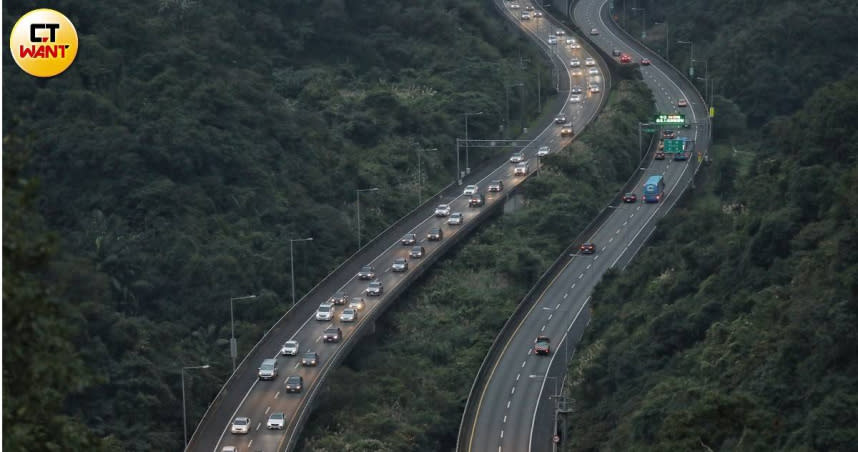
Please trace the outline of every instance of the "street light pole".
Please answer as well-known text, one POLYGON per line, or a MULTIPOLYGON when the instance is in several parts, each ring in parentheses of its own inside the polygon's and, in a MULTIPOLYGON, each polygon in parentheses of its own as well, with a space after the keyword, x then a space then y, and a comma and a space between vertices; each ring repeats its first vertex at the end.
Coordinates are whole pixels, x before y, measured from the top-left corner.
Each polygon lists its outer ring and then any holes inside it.
POLYGON ((296 302, 295 287, 294 265, 293 242, 309 241, 313 241, 312 236, 307 238, 297 239, 289 239, 290 245, 290 258, 291 286, 292 306, 294 306, 296 302))
MULTIPOLYGON (((546 375, 541 375, 531 374, 528 378, 535 379, 541 379, 545 380, 552 379, 554 380, 554 394, 548 398, 553 399, 555 407, 554 410, 554 426, 552 434, 555 435, 557 434, 558 417, 558 413, 559 409, 558 404, 559 396, 557 382, 558 378, 546 375)), ((555 452, 557 451, 557 443, 552 441, 552 451, 555 452)))
POLYGON ((478 116, 483 114, 483 110, 478 112, 467 113, 469 112, 464 113, 465 119, 465 140, 466 162, 466 174, 470 175, 469 154, 469 133, 468 122, 469 116, 478 116))
POLYGON ((187 448, 188 442, 188 432, 187 425, 186 404, 185 387, 184 378, 184 370, 201 369, 206 369, 210 367, 207 363, 206 365, 192 366, 188 366, 182 367, 181 372, 182 405, 183 411, 183 421, 184 443, 185 448, 187 448))
POLYGON ((630 8, 635 11, 640 11, 642 12, 641 31, 641 40, 642 40, 646 39, 645 18, 646 13, 646 9, 644 8, 630 8))
POLYGON ((358 248, 359 251, 361 248, 361 233, 360 210, 360 192, 371 192, 380 190, 376 187, 365 189, 356 189, 356 200, 357 222, 358 248))
POLYGON ((510 88, 523 86, 523 82, 516 82, 516 83, 509 85, 506 86, 506 126, 509 127, 509 92, 510 88))
POLYGON ((426 149, 416 149, 417 154, 418 158, 418 205, 422 205, 422 175, 421 154, 422 152, 431 151, 438 151, 438 148, 426 149))
POLYGON ((690 47, 690 56, 689 71, 689 75, 692 79, 694 76, 694 72, 693 41, 686 41, 678 40, 677 42, 678 44, 682 44, 689 45, 690 47))
POLYGON ((230 298, 230 309, 231 329, 230 352, 232 358, 233 370, 233 374, 236 369, 237 343, 235 338, 234 329, 234 323, 233 302, 242 300, 251 299, 256 297, 256 294, 239 297, 230 298))
POLYGON ((666 29, 665 46, 665 59, 669 61, 669 22, 666 18, 663 22, 654 22, 654 24, 664 24, 666 29))

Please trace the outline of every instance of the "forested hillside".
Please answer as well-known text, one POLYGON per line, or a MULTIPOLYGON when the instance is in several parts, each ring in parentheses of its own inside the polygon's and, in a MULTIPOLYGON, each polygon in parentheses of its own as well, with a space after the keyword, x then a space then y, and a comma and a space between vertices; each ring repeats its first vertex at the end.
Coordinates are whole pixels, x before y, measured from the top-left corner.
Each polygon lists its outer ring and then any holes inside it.
MULTIPOLYGON (((212 369, 187 373, 188 414, 192 426, 229 373, 229 298, 255 292, 259 299, 235 309, 239 354, 246 351, 289 305, 289 238, 313 236, 314 242, 295 244, 297 291, 300 295, 356 249, 355 188, 378 187, 382 190, 361 199, 364 241, 418 204, 417 148, 440 148, 423 155, 424 197, 453 180, 455 137, 463 135, 463 112, 485 111, 470 119, 470 137, 514 135, 518 130, 503 130, 505 83, 522 80, 526 88, 510 93, 515 106, 523 92, 526 117, 536 113, 536 75, 550 76, 535 48, 478 0, 396 2, 329 0, 312 3, 293 1, 211 2, 121 0, 114 2, 56 2, 51 5, 75 22, 82 46, 69 71, 50 80, 37 80, 16 69, 7 51, 4 55, 4 135, 20 144, 4 147, 4 162, 21 161, 15 172, 31 182, 29 205, 52 238, 50 254, 39 255, 43 266, 19 268, 48 293, 14 296, 29 287, 9 276, 4 293, 4 373, 23 359, 80 363, 81 373, 70 372, 50 395, 60 413, 74 417, 98 436, 115 436, 123 450, 178 450, 182 440, 180 367, 209 363, 212 369), (46 301, 61 308, 39 310, 38 319, 64 328, 39 328, 32 316, 8 315, 46 301), (39 342, 63 346, 33 348, 33 336, 12 334, 20 328, 35 328, 39 342)), ((4 407, 27 407, 44 388, 37 382, 16 385, 4 378, 4 407)), ((4 411, 4 425, 44 425, 33 411, 4 411)), ((33 6, 31 2, 3 2, 4 30, 33 6)), ((20 204, 3 204, 6 219, 25 214, 20 204)), ((4 435, 4 448, 23 450, 17 436, 4 435)), ((62 445, 66 429, 50 431, 51 438, 62 445)), ((471 151, 471 165, 490 155, 471 151)), ((36 435, 28 440, 45 445, 46 438, 36 435)), ((5 247, 4 261, 14 262, 5 247)))
POLYGON ((715 21, 689 2, 672 12, 690 22, 670 27, 700 30, 711 38, 694 51, 756 61, 747 69, 718 62, 724 97, 716 97, 716 106, 732 97, 731 109, 747 115, 751 129, 739 122, 729 129, 717 129, 712 165, 704 171, 695 191, 659 225, 650 243, 625 272, 608 273, 593 295, 593 320, 577 352, 564 390, 577 402, 564 450, 844 450, 854 450, 858 435, 855 406, 858 399, 858 248, 858 205, 854 187, 858 181, 858 80, 854 65, 858 59, 846 27, 856 19, 853 3, 834 10, 830 1, 807 2, 773 2, 749 9, 734 2, 707 3, 725 20, 715 21), (798 35, 805 27, 845 38, 836 44, 813 33, 798 35), (820 68, 824 75, 794 74, 794 69, 820 68), (769 33, 761 42, 759 29, 769 33), (717 44, 729 42, 730 52, 717 44), (787 18, 784 11, 801 11, 787 18))

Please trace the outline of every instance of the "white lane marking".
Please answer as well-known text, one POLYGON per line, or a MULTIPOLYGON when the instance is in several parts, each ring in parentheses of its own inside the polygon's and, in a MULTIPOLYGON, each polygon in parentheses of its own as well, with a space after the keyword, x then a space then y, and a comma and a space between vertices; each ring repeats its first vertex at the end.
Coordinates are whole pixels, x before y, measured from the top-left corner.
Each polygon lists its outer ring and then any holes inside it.
POLYGON ((259 423, 258 424, 255 430, 258 431, 261 427, 261 422, 259 423))
POLYGON ((515 393, 515 386, 513 386, 511 390, 511 395, 515 393))
POLYGON ((610 238, 609 239, 609 243, 613 241, 615 239, 612 237, 610 238))
POLYGON ((504 434, 504 430, 501 430, 500 433, 500 438, 503 438, 504 434))
POLYGON ((521 366, 522 368, 525 367, 526 363, 526 361, 523 361, 521 366))
POLYGON ((294 366, 292 367, 296 369, 300 367, 300 362, 296 362, 294 366))
POLYGON ((544 331, 545 330, 545 326, 544 324, 541 328, 541 331, 544 331))
POLYGON ((276 400, 279 396, 280 392, 279 390, 278 393, 277 391, 274 397, 276 400))
POLYGON ((636 210, 640 210, 641 208, 640 204, 639 207, 638 205, 636 210))
POLYGON ((504 425, 507 421, 507 415, 505 415, 503 421, 504 425))
POLYGON ((594 261, 599 259, 599 255, 595 255, 597 256, 594 256, 594 261))
POLYGON ((553 314, 550 314, 548 318, 549 322, 552 318, 553 316, 553 314))
POLYGON ((521 373, 517 374, 516 381, 519 381, 520 377, 521 374, 519 374, 521 373))
POLYGON ((619 234, 621 231, 621 229, 618 229, 616 232, 616 234, 619 234))
POLYGON ((578 279, 582 279, 583 275, 583 273, 579 274, 579 275, 578 279))
POLYGON ((509 408, 511 403, 511 401, 508 401, 507 406, 505 407, 509 408))
POLYGON ((632 213, 629 218, 633 218, 635 214, 633 213, 632 213))
POLYGON ((592 264, 588 264, 586 267, 586 269, 590 270, 589 269, 591 268, 592 264))
POLYGON ((627 226, 628 225, 628 221, 625 221, 623 224, 623 226, 627 226))
POLYGON ((248 444, 248 448, 250 448, 252 445, 253 440, 251 439, 248 444))
POLYGON ((566 299, 568 296, 568 292, 564 294, 563 299, 566 299))
POLYGON ((266 416, 268 414, 270 410, 270 406, 269 406, 267 407, 266 408, 265 412, 266 416))
POLYGON ((559 309, 560 305, 560 303, 558 303, 555 308, 556 309, 554 310, 559 309))

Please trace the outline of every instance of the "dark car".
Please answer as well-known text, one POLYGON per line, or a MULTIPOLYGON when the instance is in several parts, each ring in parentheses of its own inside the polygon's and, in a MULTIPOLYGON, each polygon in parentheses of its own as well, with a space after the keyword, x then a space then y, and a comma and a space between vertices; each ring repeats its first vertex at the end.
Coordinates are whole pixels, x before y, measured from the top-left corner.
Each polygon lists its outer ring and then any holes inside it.
POLYGON ((337 305, 340 305, 345 304, 348 298, 346 294, 344 292, 340 291, 332 295, 329 299, 329 303, 337 305))
POLYGON ((342 332, 340 328, 336 327, 332 327, 326 329, 323 336, 325 342, 339 342, 342 338, 342 332))
POLYGON ((640 64, 646 66, 650 65, 651 63, 651 61, 647 58, 643 58, 640 60, 640 64))
POLYGON ((546 336, 538 336, 535 342, 533 350, 535 354, 540 355, 550 355, 550 338, 546 336))
POLYGON ((305 353, 302 357, 302 361, 301 362, 303 366, 317 366, 319 362, 319 358, 318 353, 310 351, 305 353))
POLYGON ((470 198, 468 203, 469 207, 481 207, 484 205, 485 201, 484 195, 480 194, 475 194, 470 197, 470 198))
POLYGON ((443 239, 443 232, 441 228, 433 228, 431 229, 430 229, 427 235, 427 239, 431 241, 439 241, 443 239))
POLYGON ((664 130, 662 133, 663 138, 672 139, 676 137, 676 132, 672 130, 664 130))
POLYGON ((361 268, 357 275, 358 279, 366 280, 375 278, 376 275, 374 267, 371 265, 366 265, 361 268))
POLYGON ((612 56, 619 56, 623 53, 618 49, 613 49, 612 52, 612 56))
POLYGON ((582 244, 580 247, 580 252, 583 254, 594 254, 596 250, 595 244, 587 242, 587 243, 582 244))
POLYGON ((301 392, 303 385, 303 380, 302 376, 294 375, 288 377, 285 384, 287 392, 301 392))
POLYGON ((502 191, 504 186, 502 180, 493 180, 488 186, 488 188, 487 188, 489 192, 498 192, 502 191))
POLYGON ((558 124, 566 124, 568 121, 567 117, 564 115, 560 115, 555 118, 555 123, 558 124))
POLYGON ((632 203, 636 202, 637 198, 635 193, 625 193, 622 199, 624 203, 632 203))
POLYGON ((409 233, 404 235, 400 242, 402 245, 409 246, 413 245, 417 243, 417 238, 416 234, 412 233, 409 233))
POLYGON ((418 258, 422 258, 425 254, 425 248, 422 246, 413 246, 409 253, 409 257, 417 259, 418 258))
POLYGON ((408 270, 408 261, 404 258, 395 258, 391 267, 392 272, 404 272, 408 270))
POLYGON ((662 151, 658 151, 654 153, 654 159, 657 160, 664 160, 665 158, 665 153, 662 151))

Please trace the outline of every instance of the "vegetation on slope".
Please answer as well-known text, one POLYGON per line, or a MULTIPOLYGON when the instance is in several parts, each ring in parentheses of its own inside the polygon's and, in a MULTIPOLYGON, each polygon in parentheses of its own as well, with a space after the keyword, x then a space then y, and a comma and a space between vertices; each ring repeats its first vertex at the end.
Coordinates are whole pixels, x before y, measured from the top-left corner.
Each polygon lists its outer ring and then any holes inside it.
POLYGON ((316 451, 429 451, 452 450, 471 383, 492 341, 518 302, 561 251, 615 193, 637 163, 635 127, 653 113, 652 96, 642 82, 619 82, 611 95, 608 107, 573 145, 544 159, 545 166, 538 176, 526 182, 520 191, 525 201, 521 208, 504 214, 479 229, 475 235, 448 256, 442 259, 379 320, 376 333, 357 345, 343 366, 333 371, 328 381, 328 388, 307 427, 302 449, 316 451))
MULTIPOLYGON (((524 96, 524 116, 536 113, 536 64, 545 64, 534 47, 476 0, 396 2, 328 0, 316 3, 262 0, 255 3, 166 1, 73 2, 61 0, 51 5, 71 18, 80 36, 81 51, 68 72, 48 80, 35 79, 16 69, 8 52, 4 53, 4 133, 19 138, 31 154, 22 176, 41 183, 36 205, 49 230, 56 231, 56 260, 67 283, 45 295, 14 296, 28 287, 10 276, 4 288, 4 310, 10 321, 32 296, 63 307, 50 315, 69 329, 41 329, 42 342, 71 341, 77 353, 55 351, 73 369, 79 359, 93 378, 66 402, 57 394, 62 413, 82 420, 98 436, 116 436, 125 450, 178 450, 182 440, 180 366, 210 363, 213 368, 187 374, 188 417, 192 427, 230 372, 228 298, 256 292, 258 300, 235 308, 239 353, 244 353, 289 305, 289 238, 313 236, 314 242, 295 245, 297 291, 299 295, 355 250, 354 189, 375 186, 382 190, 361 200, 364 239, 369 238, 417 204, 417 147, 441 149, 423 156, 424 194, 433 193, 453 179, 455 137, 463 135, 463 112, 486 111, 469 119, 471 137, 498 137, 505 115, 505 85, 513 80, 526 82, 525 89, 510 92, 513 106, 524 96), (523 70, 519 56, 528 58, 531 65, 523 70)), ((29 406, 43 386, 15 386, 12 377, 3 386, 7 406, 29 406)), ((3 367, 9 369, 28 351, 30 336, 7 335, 3 367)), ((5 30, 33 5, 19 0, 3 3, 5 30)), ((46 421, 19 412, 16 426, 39 428, 46 421)), ((490 155, 473 151, 472 163, 490 155)), ((542 68, 544 87, 552 71, 542 68)))

